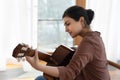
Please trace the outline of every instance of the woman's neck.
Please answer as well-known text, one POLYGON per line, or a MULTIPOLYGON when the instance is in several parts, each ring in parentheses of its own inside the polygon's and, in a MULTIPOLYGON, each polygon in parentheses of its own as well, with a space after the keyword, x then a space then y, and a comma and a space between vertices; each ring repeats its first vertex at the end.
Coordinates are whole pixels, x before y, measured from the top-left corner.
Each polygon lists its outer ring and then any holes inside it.
POLYGON ((84 27, 80 33, 80 36, 83 37, 87 34, 87 33, 93 31, 89 28, 91 27, 85 27, 85 29, 84 27))

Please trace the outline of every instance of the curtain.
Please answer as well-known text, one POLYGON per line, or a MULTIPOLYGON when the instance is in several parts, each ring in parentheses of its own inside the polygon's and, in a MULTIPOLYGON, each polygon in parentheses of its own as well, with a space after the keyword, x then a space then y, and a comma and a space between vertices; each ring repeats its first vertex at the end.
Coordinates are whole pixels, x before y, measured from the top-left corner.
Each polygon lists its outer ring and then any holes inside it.
POLYGON ((120 61, 120 35, 119 37, 120 31, 119 32, 120 28, 120 23, 119 25, 120 17, 120 3, 119 5, 120 1, 118 0, 87 0, 86 3, 87 1, 86 5, 87 7, 85 8, 89 8, 94 10, 95 12, 95 16, 93 21, 91 25, 92 29, 95 30, 100 31, 104 42, 105 44, 106 51, 108 59, 112 60, 113 61, 120 61))
MULTIPOLYGON (((33 8, 36 7, 36 4, 33 4, 32 0, 0 0, 0 70, 6 70, 6 66, 7 62, 13 63, 17 63, 15 58, 12 57, 12 53, 14 48, 16 47, 18 43, 25 43, 33 47, 34 49, 37 45, 37 36, 36 38, 37 34, 37 17, 33 15, 37 14, 36 13, 36 10, 33 8)), ((22 65, 26 67, 28 67, 24 65, 24 64, 22 65)))

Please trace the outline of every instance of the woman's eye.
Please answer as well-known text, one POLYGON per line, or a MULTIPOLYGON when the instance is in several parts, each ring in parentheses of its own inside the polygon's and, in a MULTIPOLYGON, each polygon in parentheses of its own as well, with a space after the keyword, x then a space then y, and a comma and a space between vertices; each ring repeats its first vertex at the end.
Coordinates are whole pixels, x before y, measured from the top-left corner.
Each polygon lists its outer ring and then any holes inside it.
POLYGON ((71 23, 67 23, 66 26, 69 26, 70 24, 71 23))

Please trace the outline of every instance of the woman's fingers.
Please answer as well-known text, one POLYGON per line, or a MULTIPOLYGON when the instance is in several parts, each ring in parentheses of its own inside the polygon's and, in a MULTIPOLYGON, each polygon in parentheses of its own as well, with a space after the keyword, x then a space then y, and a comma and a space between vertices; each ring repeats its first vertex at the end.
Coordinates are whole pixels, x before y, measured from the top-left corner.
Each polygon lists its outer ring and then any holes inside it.
POLYGON ((35 51, 35 59, 38 59, 38 52, 36 48, 35 51))
POLYGON ((30 64, 31 60, 31 57, 27 56, 26 55, 26 59, 30 64))

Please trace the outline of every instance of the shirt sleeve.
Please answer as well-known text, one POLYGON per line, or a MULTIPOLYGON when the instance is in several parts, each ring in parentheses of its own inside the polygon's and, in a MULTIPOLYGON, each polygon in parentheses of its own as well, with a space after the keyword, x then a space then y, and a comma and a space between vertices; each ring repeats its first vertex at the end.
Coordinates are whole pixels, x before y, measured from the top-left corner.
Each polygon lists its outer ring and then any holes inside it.
POLYGON ((93 57, 93 53, 94 49, 92 45, 89 41, 90 40, 84 39, 81 43, 76 51, 73 56, 71 60, 70 59, 70 63, 66 66, 62 66, 58 67, 59 72, 59 76, 60 80, 74 80, 75 79, 77 75, 79 75, 82 69, 91 61, 92 61, 93 57))

